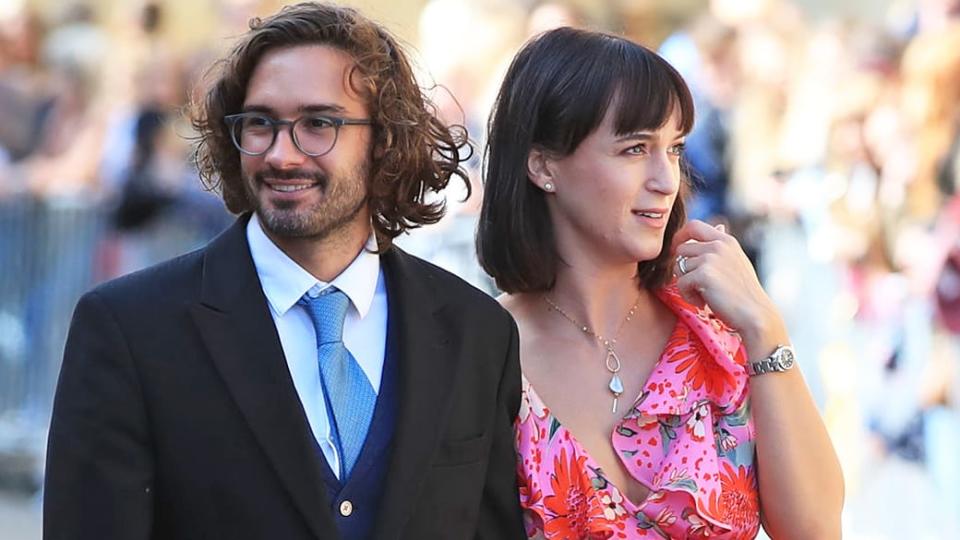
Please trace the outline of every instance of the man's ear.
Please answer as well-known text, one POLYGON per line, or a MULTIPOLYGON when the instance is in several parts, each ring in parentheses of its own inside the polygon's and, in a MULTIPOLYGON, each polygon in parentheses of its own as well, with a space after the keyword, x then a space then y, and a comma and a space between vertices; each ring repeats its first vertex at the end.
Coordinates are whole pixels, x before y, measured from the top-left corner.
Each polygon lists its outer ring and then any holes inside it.
POLYGON ((554 176, 552 159, 548 151, 535 147, 529 151, 527 161, 527 171, 528 179, 538 187, 545 192, 552 193, 556 191, 557 184, 554 176))

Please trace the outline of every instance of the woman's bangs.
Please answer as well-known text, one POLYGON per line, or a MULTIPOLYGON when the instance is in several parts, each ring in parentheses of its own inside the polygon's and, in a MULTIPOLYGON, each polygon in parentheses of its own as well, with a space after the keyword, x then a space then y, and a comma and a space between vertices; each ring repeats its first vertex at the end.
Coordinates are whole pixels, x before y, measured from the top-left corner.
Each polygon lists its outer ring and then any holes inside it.
POLYGON ((676 109, 679 113, 680 123, 678 130, 683 134, 689 133, 693 126, 694 114, 692 97, 688 88, 678 73, 661 58, 638 47, 630 47, 624 51, 623 63, 624 71, 613 97, 611 106, 615 108, 614 129, 618 135, 659 129, 667 122, 676 109))

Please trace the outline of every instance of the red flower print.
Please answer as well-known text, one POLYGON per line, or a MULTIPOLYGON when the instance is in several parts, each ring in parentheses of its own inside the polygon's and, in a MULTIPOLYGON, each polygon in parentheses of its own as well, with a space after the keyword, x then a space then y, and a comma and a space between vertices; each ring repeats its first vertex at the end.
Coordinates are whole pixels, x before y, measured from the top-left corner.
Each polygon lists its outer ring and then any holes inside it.
POLYGON ((522 475, 521 478, 518 482, 519 494, 524 507, 528 508, 532 507, 538 503, 542 497, 542 491, 538 489, 534 489, 535 481, 531 475, 525 475, 525 480, 522 475))
POLYGON ((716 396, 721 395, 726 388, 735 386, 736 381, 734 376, 713 359, 705 349, 699 338, 685 325, 679 325, 678 331, 674 332, 666 346, 667 363, 675 364, 675 373, 684 375, 686 381, 695 391, 705 387, 707 393, 716 396))
POLYGON ((721 473, 721 483, 723 494, 721 498, 721 502, 726 512, 725 521, 731 524, 737 529, 742 529, 758 520, 759 510, 758 494, 755 477, 751 468, 739 466, 735 471, 730 463, 724 461, 721 473))
POLYGON ((729 463, 723 462, 723 469, 720 473, 721 489, 719 494, 715 492, 711 493, 705 512, 713 519, 732 526, 736 530, 750 530, 759 525, 759 503, 755 476, 752 469, 741 465, 735 469, 729 463))
POLYGON ((544 505, 548 512, 545 528, 546 537, 553 539, 579 540, 589 536, 592 523, 603 518, 603 511, 593 495, 593 488, 586 473, 585 458, 572 455, 568 461, 565 448, 554 460, 554 473, 551 477, 551 486, 552 494, 544 497, 544 505))

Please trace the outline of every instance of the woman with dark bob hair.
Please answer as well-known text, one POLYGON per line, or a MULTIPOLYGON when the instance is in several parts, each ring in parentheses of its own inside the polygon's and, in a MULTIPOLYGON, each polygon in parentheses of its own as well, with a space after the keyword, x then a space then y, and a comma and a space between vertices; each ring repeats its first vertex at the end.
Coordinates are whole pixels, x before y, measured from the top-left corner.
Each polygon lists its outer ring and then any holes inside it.
POLYGON ((691 94, 679 74, 658 55, 621 37, 561 27, 533 39, 517 54, 505 77, 489 124, 485 194, 477 240, 481 262, 504 292, 501 301, 519 323, 523 389, 522 404, 515 426, 521 501, 530 538, 754 538, 761 524, 773 538, 839 538, 844 483, 835 452, 795 360, 785 325, 736 240, 721 228, 695 221, 685 223, 683 197, 687 182, 682 163, 683 141, 695 121, 691 94))

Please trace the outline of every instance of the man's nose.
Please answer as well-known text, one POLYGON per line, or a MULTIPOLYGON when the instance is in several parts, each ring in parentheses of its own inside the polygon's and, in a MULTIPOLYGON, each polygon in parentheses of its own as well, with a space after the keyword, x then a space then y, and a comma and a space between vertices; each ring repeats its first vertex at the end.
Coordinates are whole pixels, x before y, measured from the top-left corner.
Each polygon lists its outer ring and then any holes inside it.
POLYGON ((279 126, 275 141, 264 157, 267 164, 277 169, 285 169, 300 166, 304 161, 307 156, 298 148, 293 139, 292 132, 289 126, 279 126))

